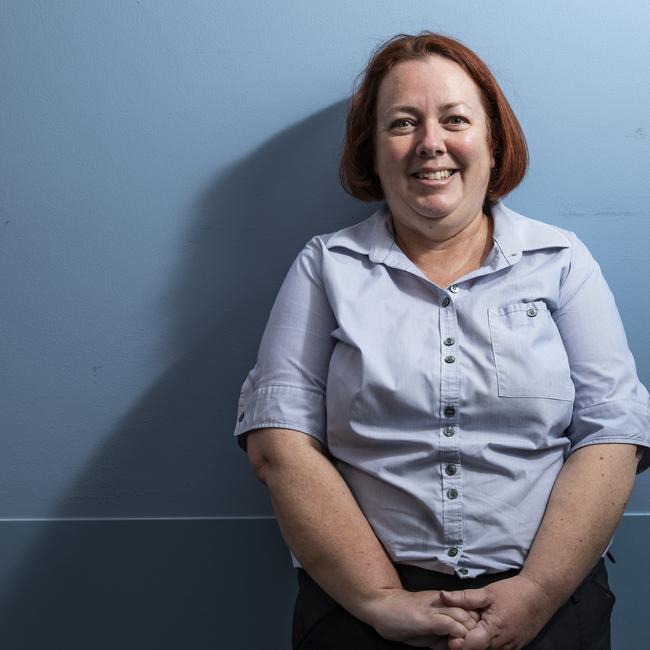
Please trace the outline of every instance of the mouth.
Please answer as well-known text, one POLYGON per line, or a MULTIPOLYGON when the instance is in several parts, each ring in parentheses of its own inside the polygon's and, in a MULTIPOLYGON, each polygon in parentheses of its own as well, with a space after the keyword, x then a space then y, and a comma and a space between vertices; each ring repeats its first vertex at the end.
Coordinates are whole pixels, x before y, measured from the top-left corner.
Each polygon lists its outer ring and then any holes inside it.
POLYGON ((445 169, 441 170, 437 170, 433 171, 427 170, 423 170, 410 175, 421 180, 444 180, 449 178, 459 170, 456 169, 445 169))

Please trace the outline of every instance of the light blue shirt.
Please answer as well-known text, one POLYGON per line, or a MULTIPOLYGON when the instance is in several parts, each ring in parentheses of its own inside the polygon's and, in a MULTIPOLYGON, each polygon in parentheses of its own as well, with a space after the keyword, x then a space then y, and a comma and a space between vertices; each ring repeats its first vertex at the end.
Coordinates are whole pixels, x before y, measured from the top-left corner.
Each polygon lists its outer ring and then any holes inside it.
MULTIPOLYGON (((498 203, 492 209, 494 246, 482 265, 449 287, 439 288, 424 275, 395 243, 392 219, 386 206, 358 225, 310 239, 291 267, 273 306, 255 365, 242 386, 235 435, 263 427, 290 428, 314 437, 324 444, 392 561, 469 577, 521 567, 541 521, 553 484, 568 454, 590 444, 619 443, 650 446, 649 394, 639 381, 614 299, 595 260, 574 233, 524 217, 498 203)), ((650 460, 646 452, 639 468, 644 469, 650 460)))

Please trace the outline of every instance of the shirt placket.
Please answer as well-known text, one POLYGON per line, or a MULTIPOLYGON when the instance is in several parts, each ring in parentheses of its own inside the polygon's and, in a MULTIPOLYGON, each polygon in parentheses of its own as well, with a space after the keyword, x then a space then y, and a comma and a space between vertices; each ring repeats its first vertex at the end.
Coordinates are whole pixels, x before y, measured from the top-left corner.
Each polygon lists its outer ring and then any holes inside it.
POLYGON ((462 487, 460 447, 461 426, 462 420, 460 393, 461 388, 459 334, 457 307, 460 289, 457 285, 451 285, 440 301, 440 356, 441 370, 440 409, 441 413, 440 444, 440 471, 442 496, 442 523, 445 546, 442 561, 462 575, 466 575, 468 570, 461 566, 463 542, 462 502, 463 496, 462 487))

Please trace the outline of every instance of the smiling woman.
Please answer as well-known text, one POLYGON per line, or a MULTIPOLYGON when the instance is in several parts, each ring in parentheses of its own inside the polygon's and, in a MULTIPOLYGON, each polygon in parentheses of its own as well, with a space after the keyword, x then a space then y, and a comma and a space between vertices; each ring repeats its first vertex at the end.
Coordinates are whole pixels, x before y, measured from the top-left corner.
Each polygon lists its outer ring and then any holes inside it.
POLYGON ((385 200, 384 206, 363 222, 310 240, 291 267, 269 317, 257 359, 242 388, 235 433, 259 477, 269 488, 280 528, 292 552, 300 587, 294 614, 295 650, 430 647, 438 650, 609 649, 609 618, 613 602, 602 558, 632 488, 635 472, 648 466, 650 441, 649 396, 638 378, 614 301, 596 262, 574 234, 515 213, 500 200, 522 180, 528 160, 524 136, 507 101, 486 65, 466 45, 427 31, 417 36, 400 35, 381 46, 370 60, 350 104, 340 177, 346 190, 361 200, 385 200))
POLYGON ((478 87, 459 65, 439 55, 431 55, 426 58, 401 62, 394 66, 381 83, 378 94, 375 157, 375 172, 379 178, 386 202, 390 205, 396 237, 399 245, 411 259, 417 259, 431 280, 442 286, 478 266, 486 254, 485 245, 490 229, 488 221, 482 210, 491 174, 495 162, 489 137, 487 118, 478 87), (429 264, 425 256, 426 249, 439 250, 442 245, 448 258, 443 274, 436 258, 429 264))
POLYGON ((420 230, 427 220, 446 218, 449 230, 461 230, 480 215, 494 163, 485 113, 478 88, 458 64, 436 54, 425 59, 401 62, 389 72, 380 86, 377 105, 376 160, 375 167, 387 202, 393 206, 393 216, 399 231, 411 227, 420 230))

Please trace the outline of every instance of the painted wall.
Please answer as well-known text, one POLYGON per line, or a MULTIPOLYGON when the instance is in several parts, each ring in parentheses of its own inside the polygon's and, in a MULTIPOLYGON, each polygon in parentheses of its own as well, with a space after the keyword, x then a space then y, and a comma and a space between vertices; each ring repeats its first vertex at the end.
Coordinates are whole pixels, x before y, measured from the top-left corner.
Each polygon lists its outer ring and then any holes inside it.
MULTIPOLYGON (((599 260, 616 296, 643 382, 650 386, 650 351, 646 343, 650 306, 646 285, 650 229, 649 126, 650 84, 647 46, 650 6, 642 0, 627 1, 623 9, 608 2, 457 1, 278 2, 3 0, 0 10, 0 340, 0 517, 18 527, 25 518, 67 521, 78 528, 94 518, 215 518, 218 522, 270 516, 269 501, 232 437, 237 394, 251 364, 274 295, 293 257, 313 234, 331 231, 364 218, 372 208, 348 198, 337 185, 336 166, 346 97, 372 49, 389 35, 429 28, 461 38, 483 56, 498 77, 527 133, 532 162, 527 179, 506 203, 518 211, 575 230, 599 260)), ((32 563, 45 558, 48 526, 12 548, 12 570, 0 573, 0 590, 11 596, 32 563)), ((650 513, 650 472, 640 477, 628 509, 631 514, 650 513)))

